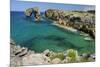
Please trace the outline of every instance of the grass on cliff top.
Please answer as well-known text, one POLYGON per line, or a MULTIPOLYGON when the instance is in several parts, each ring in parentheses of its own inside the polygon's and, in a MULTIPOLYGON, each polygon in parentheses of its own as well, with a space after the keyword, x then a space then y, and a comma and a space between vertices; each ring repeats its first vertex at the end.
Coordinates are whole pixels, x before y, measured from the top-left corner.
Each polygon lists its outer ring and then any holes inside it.
POLYGON ((88 14, 90 16, 94 16, 94 14, 91 14, 87 12, 83 12, 75 11, 65 11, 65 14, 68 15, 72 14, 80 17, 83 17, 88 14))

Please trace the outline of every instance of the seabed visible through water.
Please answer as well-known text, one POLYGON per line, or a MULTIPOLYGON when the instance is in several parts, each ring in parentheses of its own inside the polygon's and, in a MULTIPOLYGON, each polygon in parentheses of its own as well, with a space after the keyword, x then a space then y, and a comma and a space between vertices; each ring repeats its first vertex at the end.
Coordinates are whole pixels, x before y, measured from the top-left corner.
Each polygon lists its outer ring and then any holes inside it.
POLYGON ((24 13, 22 12, 11 12, 11 38, 19 45, 26 47, 28 47, 28 48, 37 52, 42 52, 47 49, 57 52, 62 51, 64 51, 68 49, 75 49, 79 51, 79 53, 94 53, 95 51, 95 43, 94 39, 93 41, 88 41, 84 40, 85 37, 84 36, 80 36, 79 33, 75 33, 61 28, 55 26, 51 24, 51 22, 46 19, 44 19, 38 23, 37 24, 34 20, 25 18, 24 13))

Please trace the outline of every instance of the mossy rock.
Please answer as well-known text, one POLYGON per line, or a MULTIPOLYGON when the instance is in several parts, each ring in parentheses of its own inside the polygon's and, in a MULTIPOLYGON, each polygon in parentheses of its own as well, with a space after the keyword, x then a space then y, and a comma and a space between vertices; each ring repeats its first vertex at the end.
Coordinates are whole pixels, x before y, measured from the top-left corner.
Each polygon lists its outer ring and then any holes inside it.
POLYGON ((63 53, 55 53, 54 55, 50 56, 51 61, 52 60, 56 58, 60 58, 58 59, 63 60, 65 59, 65 57, 63 53))
POLYGON ((85 57, 81 57, 80 62, 94 62, 96 60, 90 57, 88 58, 85 57))
POLYGON ((70 57, 70 62, 76 62, 77 58, 78 58, 78 54, 77 50, 72 49, 68 49, 70 50, 67 50, 67 57, 70 57))

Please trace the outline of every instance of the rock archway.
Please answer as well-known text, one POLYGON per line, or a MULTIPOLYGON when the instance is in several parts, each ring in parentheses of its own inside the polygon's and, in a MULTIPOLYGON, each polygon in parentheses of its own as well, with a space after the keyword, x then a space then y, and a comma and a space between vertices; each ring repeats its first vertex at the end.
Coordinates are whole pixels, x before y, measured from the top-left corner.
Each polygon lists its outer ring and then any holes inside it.
POLYGON ((31 17, 32 15, 33 13, 34 15, 35 21, 40 21, 41 17, 40 16, 40 11, 38 7, 32 7, 34 8, 29 8, 25 10, 25 14, 27 17, 31 17))

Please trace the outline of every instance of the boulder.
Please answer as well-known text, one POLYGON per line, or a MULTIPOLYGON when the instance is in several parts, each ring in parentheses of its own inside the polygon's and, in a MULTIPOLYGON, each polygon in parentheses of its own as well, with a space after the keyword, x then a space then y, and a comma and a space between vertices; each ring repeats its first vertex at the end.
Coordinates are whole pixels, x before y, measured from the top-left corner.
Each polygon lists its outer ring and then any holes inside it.
POLYGON ((58 58, 56 58, 52 60, 51 63, 53 64, 57 64, 61 63, 61 60, 58 58))
POLYGON ((42 53, 46 56, 50 56, 50 52, 49 49, 46 50, 42 53))
POLYGON ((24 57, 23 56, 22 62, 23 60, 23 65, 31 65, 44 64, 49 64, 48 60, 45 58, 47 57, 42 55, 44 54, 31 54, 29 55, 28 55, 24 57))
POLYGON ((25 15, 29 17, 31 16, 33 11, 32 8, 29 8, 25 10, 25 15))

